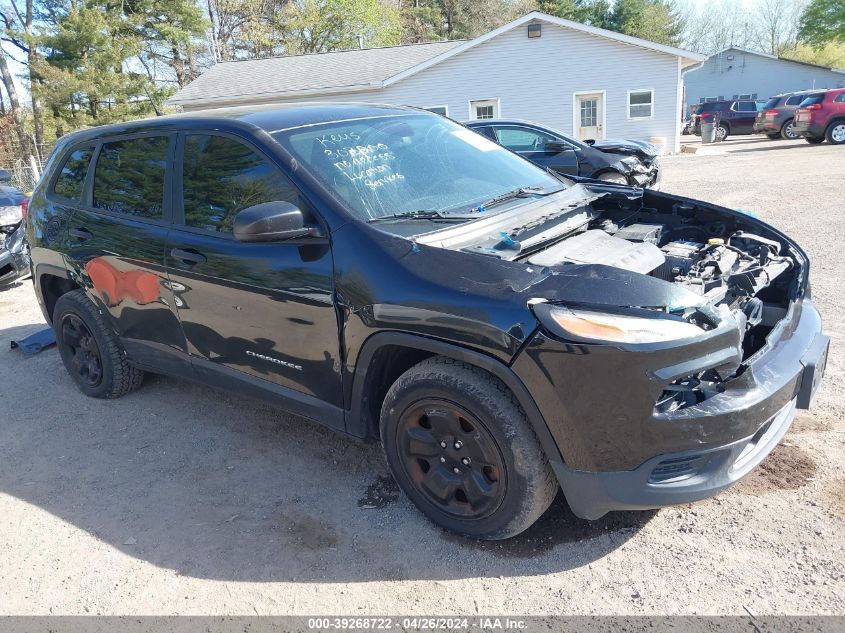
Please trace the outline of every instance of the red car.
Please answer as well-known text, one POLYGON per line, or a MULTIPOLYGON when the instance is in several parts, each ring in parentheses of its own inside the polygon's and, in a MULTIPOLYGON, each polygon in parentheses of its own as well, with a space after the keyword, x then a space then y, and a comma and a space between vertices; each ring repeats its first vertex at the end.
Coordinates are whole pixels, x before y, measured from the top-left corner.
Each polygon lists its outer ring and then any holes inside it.
POLYGON ((810 95, 801 103, 795 113, 793 131, 811 144, 821 143, 826 139, 832 144, 845 144, 845 88, 840 88, 810 95))

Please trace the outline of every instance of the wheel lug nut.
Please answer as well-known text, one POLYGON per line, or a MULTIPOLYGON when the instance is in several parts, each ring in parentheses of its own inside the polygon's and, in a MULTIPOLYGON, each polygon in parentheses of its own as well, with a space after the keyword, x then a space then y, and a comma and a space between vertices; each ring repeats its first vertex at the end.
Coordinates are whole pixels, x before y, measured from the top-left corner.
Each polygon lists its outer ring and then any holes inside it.
POLYGON ((470 458, 466 457, 465 457, 460 461, 465 465, 469 465, 471 461, 470 458))
POLYGON ((456 441, 454 444, 454 448, 457 449, 463 448, 462 447, 463 445, 461 441, 456 441))
POLYGON ((446 462, 446 458, 444 457, 440 457, 440 459, 441 463, 445 463, 446 462))
POLYGON ((447 446, 447 442, 445 441, 441 441, 440 444, 441 448, 446 448, 447 446))
POLYGON ((459 468, 458 467, 456 467, 452 469, 455 474, 459 474, 461 472, 459 468))

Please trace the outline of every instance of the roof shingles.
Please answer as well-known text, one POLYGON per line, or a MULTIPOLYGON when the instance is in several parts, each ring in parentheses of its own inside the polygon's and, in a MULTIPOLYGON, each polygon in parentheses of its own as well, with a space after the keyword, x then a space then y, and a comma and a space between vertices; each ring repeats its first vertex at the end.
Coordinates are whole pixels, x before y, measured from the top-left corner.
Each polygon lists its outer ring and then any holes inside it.
POLYGON ((401 72, 439 55, 461 44, 461 40, 412 45, 354 50, 217 63, 171 98, 169 102, 175 105, 188 102, 228 101, 242 97, 270 97, 275 94, 304 93, 326 90, 348 89, 358 86, 365 88, 372 87, 401 72))

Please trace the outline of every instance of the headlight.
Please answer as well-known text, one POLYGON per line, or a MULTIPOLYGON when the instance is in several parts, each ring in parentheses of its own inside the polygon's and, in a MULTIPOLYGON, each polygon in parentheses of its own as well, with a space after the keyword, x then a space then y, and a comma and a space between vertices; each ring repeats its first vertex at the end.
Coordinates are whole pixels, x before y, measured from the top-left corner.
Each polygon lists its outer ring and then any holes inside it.
POLYGON ((16 224, 21 221, 23 217, 20 205, 16 205, 14 206, 6 206, 0 207, 0 225, 9 225, 16 224))
POLYGON ((601 341, 631 343, 654 343, 695 337, 700 335, 705 331, 696 325, 684 321, 667 318, 651 318, 626 315, 619 315, 567 308, 562 306, 553 306, 547 311, 548 316, 566 332, 580 338, 601 341))

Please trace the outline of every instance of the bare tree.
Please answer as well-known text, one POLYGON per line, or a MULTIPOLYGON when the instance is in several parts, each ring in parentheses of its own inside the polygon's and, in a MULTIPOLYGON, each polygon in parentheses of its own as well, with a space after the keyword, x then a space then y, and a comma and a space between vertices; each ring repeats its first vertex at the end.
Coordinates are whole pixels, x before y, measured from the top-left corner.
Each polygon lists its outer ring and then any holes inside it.
POLYGON ((757 48, 763 52, 778 56, 793 47, 798 37, 801 15, 806 4, 806 0, 758 0, 754 13, 754 42, 757 48))

